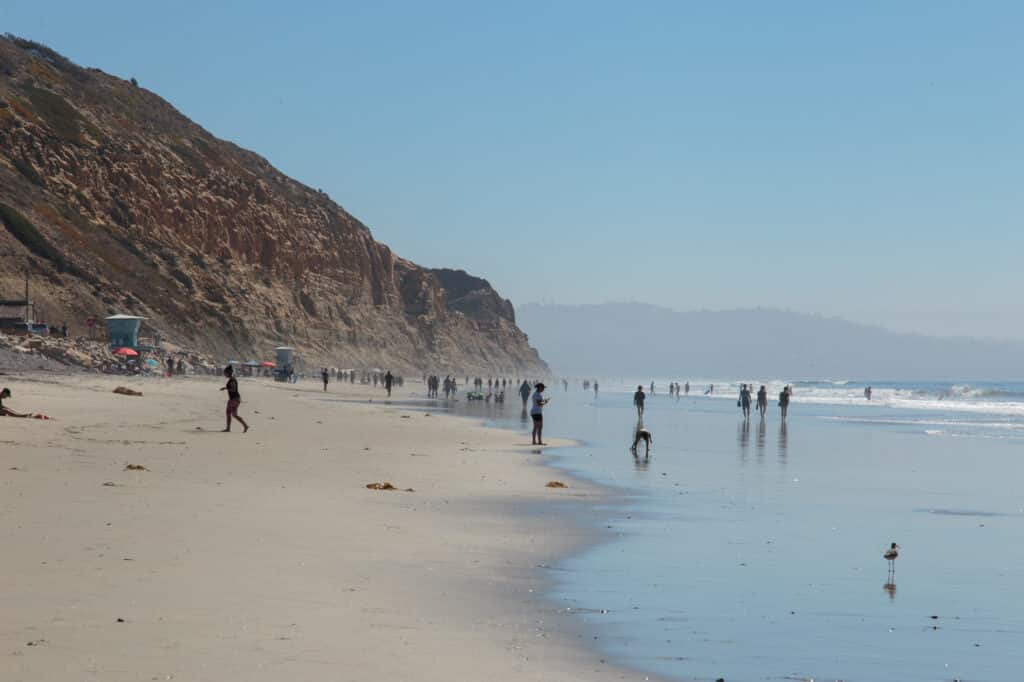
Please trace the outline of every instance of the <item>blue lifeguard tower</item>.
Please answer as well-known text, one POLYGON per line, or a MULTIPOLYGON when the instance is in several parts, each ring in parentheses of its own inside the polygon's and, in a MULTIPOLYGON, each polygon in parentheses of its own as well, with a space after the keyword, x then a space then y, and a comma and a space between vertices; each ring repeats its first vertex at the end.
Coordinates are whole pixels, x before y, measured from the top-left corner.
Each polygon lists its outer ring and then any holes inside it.
POLYGON ((293 355, 294 349, 291 347, 282 346, 275 348, 276 364, 274 371, 274 375, 275 381, 284 382, 288 380, 293 370, 293 355))
POLYGON ((111 348, 125 347, 135 349, 139 348, 139 333, 143 317, 119 314, 106 317, 108 328, 111 348))

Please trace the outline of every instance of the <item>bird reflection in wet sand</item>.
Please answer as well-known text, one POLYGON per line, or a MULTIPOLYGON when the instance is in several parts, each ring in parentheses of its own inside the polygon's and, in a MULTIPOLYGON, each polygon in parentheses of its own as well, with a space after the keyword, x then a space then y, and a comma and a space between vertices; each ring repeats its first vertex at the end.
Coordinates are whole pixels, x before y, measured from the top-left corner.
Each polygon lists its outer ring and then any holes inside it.
POLYGON ((883 589, 888 595, 891 601, 894 601, 896 596, 897 588, 896 584, 893 582, 888 582, 883 585, 883 589))

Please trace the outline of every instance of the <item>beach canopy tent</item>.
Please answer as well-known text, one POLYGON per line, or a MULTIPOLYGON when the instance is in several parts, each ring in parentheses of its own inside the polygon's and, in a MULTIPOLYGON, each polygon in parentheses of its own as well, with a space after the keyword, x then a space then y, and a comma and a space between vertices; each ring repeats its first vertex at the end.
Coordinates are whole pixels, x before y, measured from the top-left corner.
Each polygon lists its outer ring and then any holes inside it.
POLYGON ((260 366, 269 368, 273 368, 276 367, 276 363, 275 363, 271 361, 265 361, 261 363, 260 362, 260 366))
POLYGON ((246 362, 245 361, 245 366, 252 367, 259 367, 261 363, 259 363, 254 360, 250 360, 246 362))
POLYGON ((127 347, 120 347, 112 352, 116 355, 127 357, 135 357, 139 355, 137 351, 131 348, 127 347))
POLYGON ((156 359, 152 358, 149 358, 145 360, 145 362, 148 366, 155 367, 159 365, 159 363, 156 359))
POLYGON ((132 349, 139 347, 139 331, 144 317, 120 314, 116 314, 106 318, 108 325, 111 348, 126 347, 132 349))
POLYGON ((236 360, 230 360, 226 363, 229 365, 241 365, 242 363, 240 361, 236 360))

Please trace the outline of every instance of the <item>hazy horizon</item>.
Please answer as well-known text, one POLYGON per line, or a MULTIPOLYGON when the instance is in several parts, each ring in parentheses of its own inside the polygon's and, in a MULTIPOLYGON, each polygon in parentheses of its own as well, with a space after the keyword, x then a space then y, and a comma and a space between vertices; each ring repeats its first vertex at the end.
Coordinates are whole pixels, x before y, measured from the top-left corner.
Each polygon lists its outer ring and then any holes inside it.
POLYGON ((754 377, 800 379, 901 380, 931 381, 956 380, 1010 381, 1024 379, 1024 342, 987 340, 968 337, 942 337, 901 333, 840 318, 771 309, 680 311, 640 303, 612 303, 600 305, 525 305, 517 307, 517 322, 556 374, 607 376, 633 374, 637 376, 737 379, 754 377))
POLYGON ((597 308, 604 306, 632 305, 652 308, 672 313, 686 314, 697 313, 731 313, 754 312, 774 312, 799 315, 819 319, 846 322, 865 327, 873 328, 893 334, 941 339, 965 339, 998 343, 1017 343, 1024 342, 1024 338, 1008 336, 1003 337, 961 333, 932 333, 910 329, 901 328, 871 321, 854 319, 846 316, 818 311, 808 311, 778 306, 755 305, 740 307, 718 308, 701 307, 687 308, 677 308, 667 305, 635 300, 610 300, 592 303, 562 302, 546 300, 520 302, 512 301, 517 314, 521 308, 527 308, 535 306, 597 308))

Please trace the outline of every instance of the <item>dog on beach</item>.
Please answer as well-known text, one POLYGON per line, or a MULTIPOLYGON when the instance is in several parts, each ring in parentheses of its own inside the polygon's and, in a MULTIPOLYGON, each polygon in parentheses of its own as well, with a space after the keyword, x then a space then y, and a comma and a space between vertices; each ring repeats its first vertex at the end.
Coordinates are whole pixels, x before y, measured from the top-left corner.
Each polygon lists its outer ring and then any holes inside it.
POLYGON ((653 434, 641 424, 637 427, 631 449, 632 454, 637 455, 638 447, 641 441, 645 444, 645 457, 649 456, 650 447, 653 442, 653 434))

